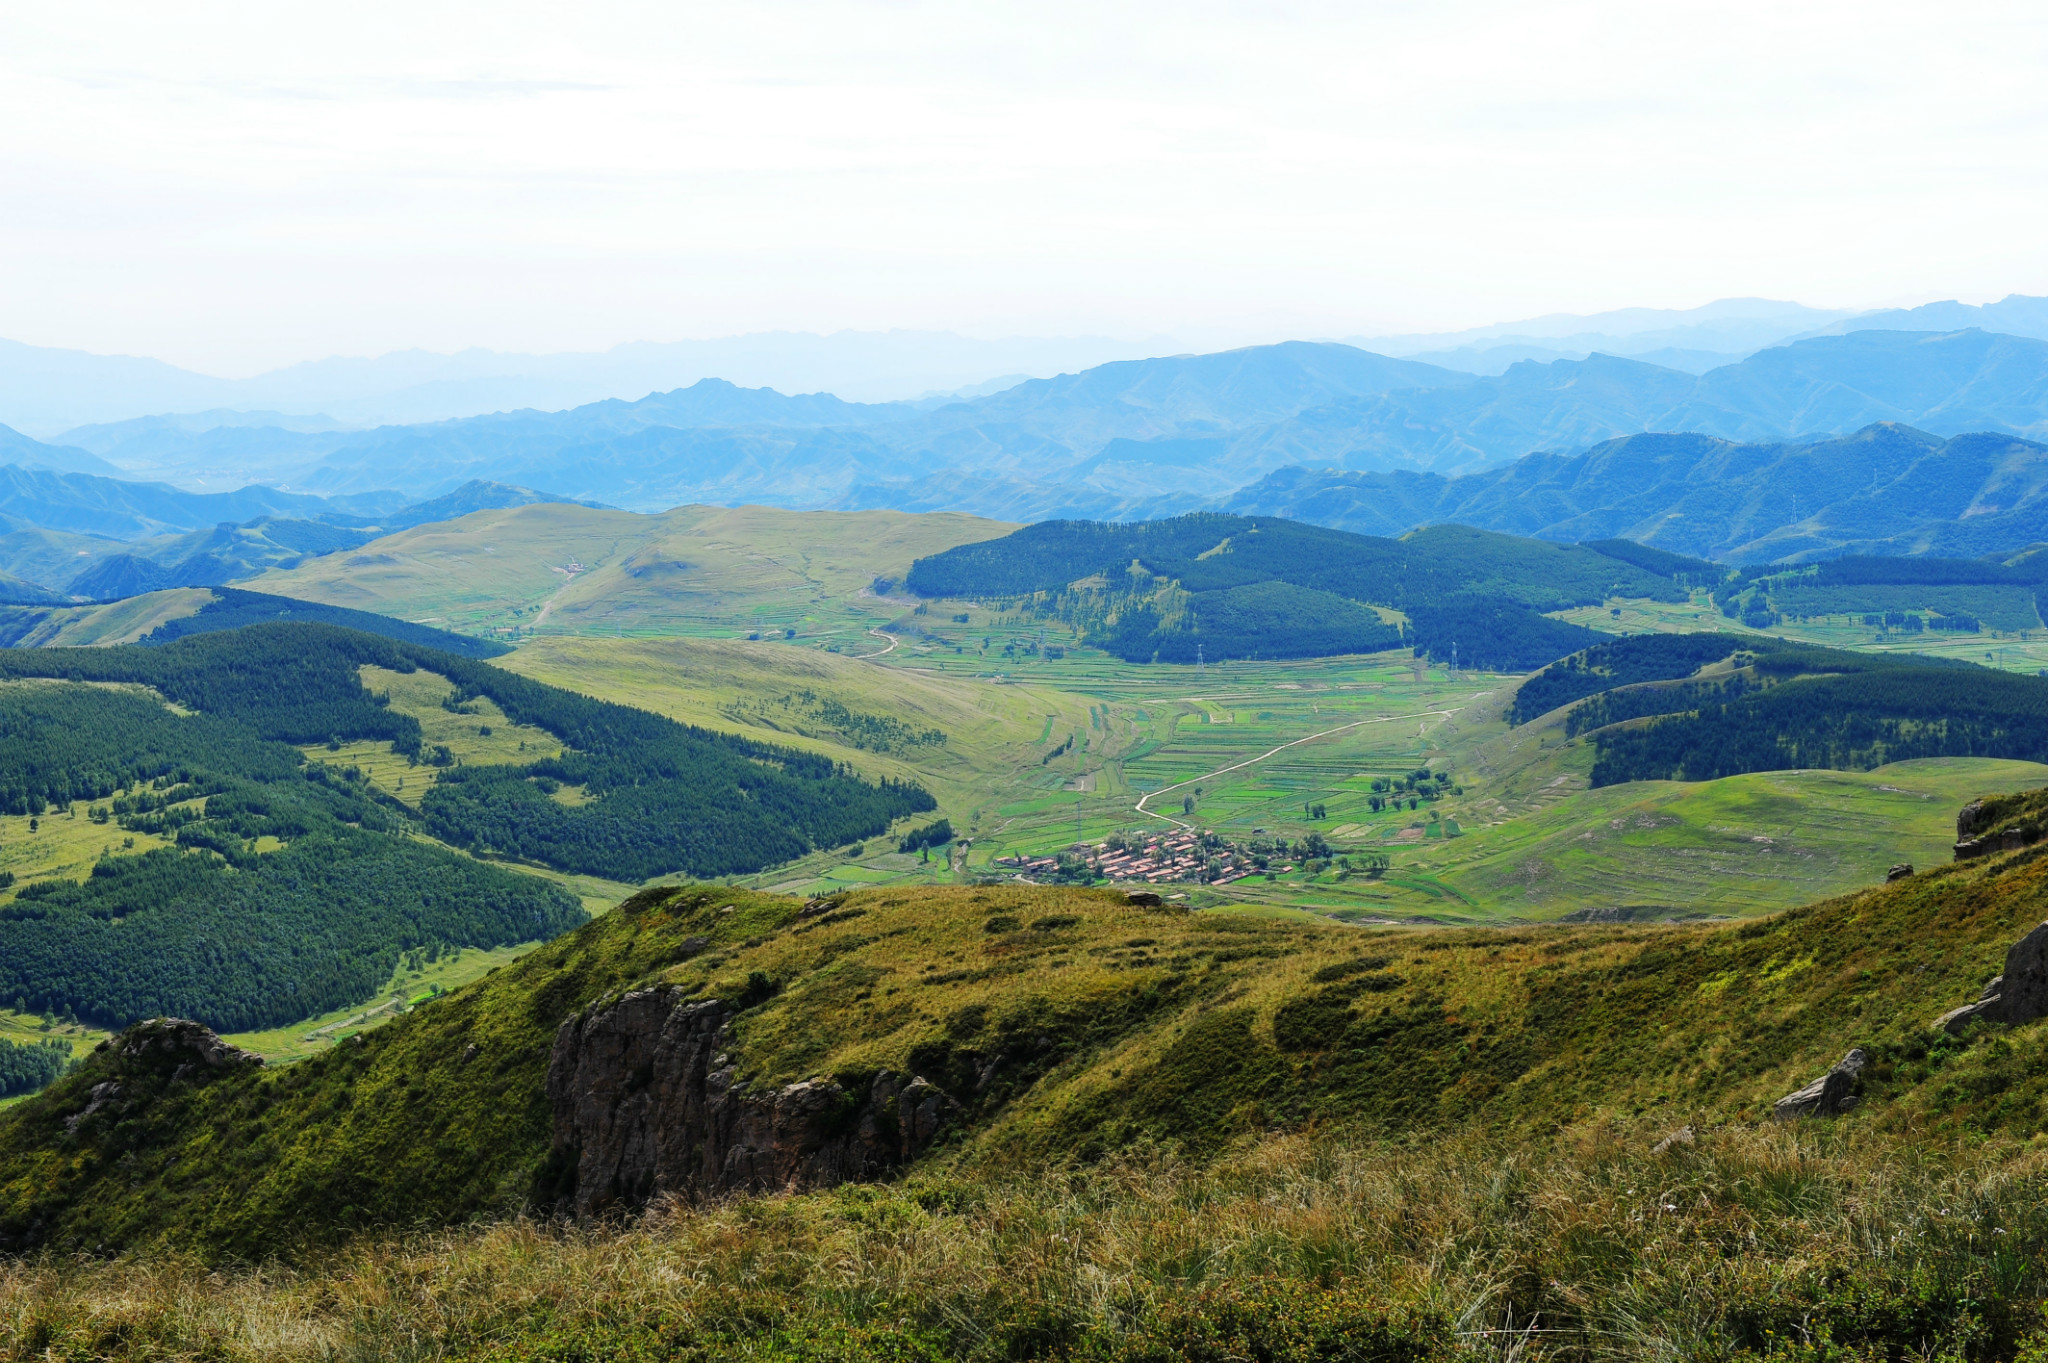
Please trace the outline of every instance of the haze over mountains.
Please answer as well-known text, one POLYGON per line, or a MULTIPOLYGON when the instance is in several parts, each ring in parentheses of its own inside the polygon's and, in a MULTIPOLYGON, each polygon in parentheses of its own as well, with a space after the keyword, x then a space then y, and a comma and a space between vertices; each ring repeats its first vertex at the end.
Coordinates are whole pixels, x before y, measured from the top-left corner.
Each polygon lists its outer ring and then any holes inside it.
MULTIPOLYGON (((1119 360, 958 399, 864 403, 829 393, 789 394, 713 378, 639 398, 356 430, 334 416, 224 409, 95 423, 43 442, 0 426, 0 568, 44 589, 102 595, 125 584, 208 585, 322 549, 339 532, 377 531, 542 498, 652 511, 690 503, 968 512, 1010 521, 1149 518, 1209 507, 1275 515, 1384 534, 1444 520, 1564 540, 1618 536, 1738 561, 1823 553, 2004 552, 2048 536, 2034 509, 2048 424, 2048 339, 2048 300, 2016 297, 1980 308, 1954 304, 1851 317, 1752 299, 1680 313, 1638 310, 1589 318, 1549 318, 1452 338, 1465 364, 1535 340, 1563 346, 1614 333, 1644 352, 1746 344, 1792 325, 1825 331, 1695 373, 1618 354, 1518 360, 1489 375, 1331 342, 1289 342, 1210 354, 1119 360)), ((898 355, 913 354, 915 337, 891 332, 898 355)))
POLYGON ((1084 368, 1114 359, 1143 357, 1174 346, 1094 337, 980 339, 939 332, 893 331, 816 334, 773 332, 699 341, 628 343, 604 352, 533 355, 474 349, 448 355, 412 350, 368 358, 338 357, 301 363, 245 379, 222 379, 150 359, 36 347, 0 339, 0 422, 39 436, 55 436, 83 425, 115 423, 165 413, 276 412, 281 429, 300 430, 308 419, 321 420, 313 429, 433 421, 522 408, 559 409, 615 397, 634 398, 715 377, 792 392, 829 391, 860 400, 897 400, 976 387, 997 378, 1084 368))

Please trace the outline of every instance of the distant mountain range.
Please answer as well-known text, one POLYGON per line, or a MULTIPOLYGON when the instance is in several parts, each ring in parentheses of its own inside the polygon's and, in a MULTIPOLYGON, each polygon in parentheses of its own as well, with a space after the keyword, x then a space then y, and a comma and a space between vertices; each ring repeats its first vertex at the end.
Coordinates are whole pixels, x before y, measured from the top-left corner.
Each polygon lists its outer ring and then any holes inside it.
POLYGON ((230 494, 192 494, 171 487, 0 465, 0 603, 50 603, 76 598, 107 600, 178 586, 216 586, 359 545, 384 534, 489 509, 567 500, 527 488, 476 480, 442 496, 410 504, 393 493, 335 500, 253 486, 230 494))
POLYGON ((1995 303, 1976 307, 1948 300, 1915 308, 1865 311, 1815 309, 1773 299, 1726 299, 1689 310, 1632 308, 1591 315, 1555 315, 1452 333, 1350 338, 1350 345, 1484 375, 1499 375, 1511 364, 1526 360, 1584 359, 1596 353, 1625 357, 1697 374, 1740 360, 1760 350, 1810 337, 1864 330, 1953 331, 1971 328, 2048 340, 2048 299, 2014 295, 1995 303))
POLYGON ((1577 455, 1533 454, 1505 468, 1457 478, 1414 472, 1366 473, 1290 468, 1270 475, 1226 501, 1229 512, 1290 518, 1366 534, 1397 535, 1426 524, 1455 523, 1553 540, 1590 541, 1623 538, 1675 552, 1737 563, 1759 563, 1852 554, 1964 556, 2005 553, 2048 540, 2048 444, 2001 435, 1971 434, 1946 439, 1900 425, 1882 423, 1841 439, 1744 445, 1700 434, 1641 434, 1614 440, 1577 455))
POLYGON ((1293 342, 1214 354, 1116 362, 946 405, 852 403, 827 395, 790 396, 713 380, 639 399, 354 432, 230 426, 204 431, 129 423, 79 434, 98 449, 26 451, 46 465, 148 447, 156 458, 253 467, 263 441, 295 490, 335 497, 394 491, 409 499, 427 498, 470 479, 560 490, 563 495, 648 511, 688 503, 966 510, 1003 518, 1153 514, 1212 503, 1265 474, 1290 465, 1468 474, 1540 450, 1572 451, 1641 431, 1692 431, 1748 442, 1843 434, 1880 421, 1902 422, 1943 435, 1975 431, 2048 436, 2048 341, 1966 330, 1950 333, 1863 331, 1782 345, 1699 376, 1616 356, 1515 364, 1496 377, 1478 376, 1331 343, 1293 342))
MULTIPOLYGON (((1155 518, 1203 508, 1253 511, 1379 533, 1449 520, 1553 538, 1632 537, 1685 552, 1747 558, 1840 551, 1903 552, 2031 542, 2033 471, 2048 435, 2048 341, 1972 328, 1950 331, 1854 329, 1773 347, 1698 375, 1615 355, 1516 363, 1490 377, 1332 343, 1292 342, 1212 354, 1117 361, 952 402, 857 403, 827 394, 792 395, 711 379, 642 398, 353 431, 331 421, 229 411, 98 424, 49 444, 0 428, 0 570, 50 590, 96 594, 146 581, 206 586, 318 549, 291 522, 367 533, 533 500, 570 500, 651 511, 687 504, 962 511, 1008 520, 1155 518), (117 460, 164 470, 244 469, 251 484, 214 492, 106 475, 117 460), (1635 456, 1649 448, 1692 452, 1642 464, 1635 456), (1967 461, 1996 449, 1996 469, 1967 461)), ((1965 317, 2034 326, 2048 301, 2016 298, 1959 314, 1951 304, 1899 316, 1900 325, 1965 317)), ((1686 323, 1738 329, 1815 320, 1760 305, 1686 323)))
POLYGON ((828 391, 868 400, 911 400, 976 388, 997 376, 1057 373, 1176 349, 1159 341, 1122 341, 1099 337, 979 339, 939 332, 848 332, 829 335, 777 332, 673 343, 635 342, 601 352, 531 355, 472 349, 451 355, 406 350, 371 358, 333 358, 303 363, 245 379, 220 379, 147 358, 100 355, 0 341, 0 422, 44 436, 166 413, 198 413, 221 409, 291 414, 277 426, 293 430, 310 418, 355 428, 439 420, 526 408, 558 409, 617 397, 636 398, 718 376, 746 386, 772 386, 788 392, 828 391))

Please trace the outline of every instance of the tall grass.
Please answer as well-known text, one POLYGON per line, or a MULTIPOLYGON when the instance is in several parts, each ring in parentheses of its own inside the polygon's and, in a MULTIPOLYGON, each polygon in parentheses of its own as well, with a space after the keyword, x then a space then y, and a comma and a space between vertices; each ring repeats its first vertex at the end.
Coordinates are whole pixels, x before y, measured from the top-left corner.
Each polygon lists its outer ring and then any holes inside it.
POLYGON ((920 1176, 901 1185, 663 1207, 633 1224, 577 1228, 516 1220, 459 1231, 363 1241, 311 1264, 214 1272, 192 1262, 28 1260, 0 1266, 0 1359, 432 1359, 1291 1358, 1711 1359, 2013 1358, 2037 1327, 2048 1282, 2048 1152, 2025 1144, 1936 1146, 1854 1128, 1725 1128, 1653 1155, 1656 1127, 1600 1122, 1513 1150, 1478 1135, 1370 1147, 1300 1136, 1267 1139, 1203 1168, 1138 1151, 1086 1170, 920 1176))

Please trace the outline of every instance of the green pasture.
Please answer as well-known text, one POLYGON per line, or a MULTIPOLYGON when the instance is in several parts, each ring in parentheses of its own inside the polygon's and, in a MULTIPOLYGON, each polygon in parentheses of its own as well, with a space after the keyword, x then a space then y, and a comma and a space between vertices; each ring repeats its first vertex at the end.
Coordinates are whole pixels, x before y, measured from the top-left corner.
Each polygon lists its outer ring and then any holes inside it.
POLYGON ((1603 605, 1553 613, 1555 618, 1614 633, 1720 632, 1734 634, 1760 634, 1857 651, 1948 657, 2009 671, 2036 673, 2048 668, 2048 628, 1992 629, 1992 618, 2021 619, 2003 610, 1985 619, 1985 627, 1976 634, 1926 630, 1909 633, 1864 624, 1858 612, 1799 619, 1789 618, 1765 630, 1755 630, 1722 616, 1700 592, 1688 603, 1671 603, 1613 599, 1603 605))

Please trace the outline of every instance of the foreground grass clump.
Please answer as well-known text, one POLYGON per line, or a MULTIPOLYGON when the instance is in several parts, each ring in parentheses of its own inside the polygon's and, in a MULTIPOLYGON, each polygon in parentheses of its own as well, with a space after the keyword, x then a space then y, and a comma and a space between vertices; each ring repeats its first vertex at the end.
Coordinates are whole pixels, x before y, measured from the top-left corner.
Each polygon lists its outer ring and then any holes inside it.
POLYGON ((2020 1144, 1946 1146, 1847 1130, 1726 1127, 1654 1152, 1658 1127, 1601 1121, 1512 1149, 1476 1133, 1408 1146, 1269 1137, 1204 1168, 1140 1151, 1087 1170, 976 1177, 926 1173, 900 1185, 665 1208, 631 1226, 572 1230, 519 1219, 470 1231, 358 1242, 298 1268, 212 1272, 189 1262, 26 1260, 0 1268, 0 1359, 469 1359, 516 1363, 610 1360, 1333 1360, 1738 1358, 1995 1360, 2040 1356, 2040 1303, 2048 1287, 2048 1153, 2020 1144))

